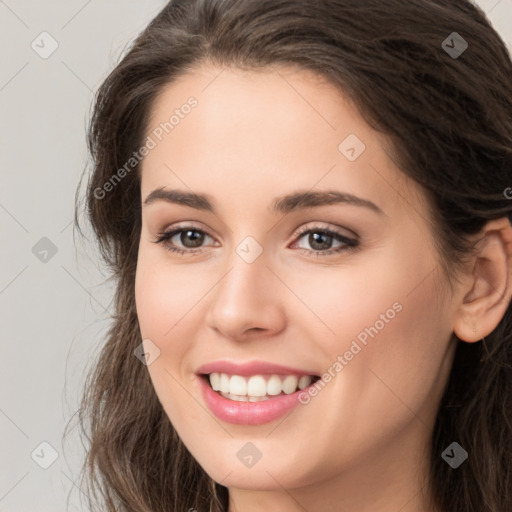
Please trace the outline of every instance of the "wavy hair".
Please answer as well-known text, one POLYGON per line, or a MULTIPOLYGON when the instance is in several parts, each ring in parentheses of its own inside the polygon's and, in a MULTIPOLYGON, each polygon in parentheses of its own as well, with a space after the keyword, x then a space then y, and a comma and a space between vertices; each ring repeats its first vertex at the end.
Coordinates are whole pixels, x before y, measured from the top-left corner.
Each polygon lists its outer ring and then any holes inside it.
MULTIPOLYGON (((421 185, 432 209, 432 228, 443 269, 450 284, 456 281, 465 258, 475 250, 468 237, 480 231, 489 220, 512 215, 512 203, 503 191, 512 184, 512 62, 506 47, 480 8, 465 0, 186 0, 174 0, 168 3, 136 38, 97 91, 88 130, 88 145, 92 166, 87 175, 87 189, 82 206, 77 191, 74 226, 81 232, 79 214, 83 208, 92 228, 102 259, 115 281, 115 311, 103 346, 85 382, 78 418, 89 449, 81 471, 91 510, 153 512, 227 512, 229 490, 211 479, 183 445, 158 400, 146 369, 132 353, 142 341, 135 306, 134 288, 141 223, 139 164, 101 198, 99 191, 142 145, 153 101, 174 79, 203 62, 252 70, 283 64, 310 70, 327 79, 352 100, 369 126, 387 135, 394 161, 402 172, 421 185), (462 55, 450 55, 443 42, 457 32, 469 45, 462 55)), ((503 512, 512 510, 512 311, 510 307, 484 344, 458 342, 452 369, 437 415, 432 438, 429 485, 437 507, 444 512, 503 512), (470 455, 456 471, 441 459, 442 451, 456 439, 470 455)))

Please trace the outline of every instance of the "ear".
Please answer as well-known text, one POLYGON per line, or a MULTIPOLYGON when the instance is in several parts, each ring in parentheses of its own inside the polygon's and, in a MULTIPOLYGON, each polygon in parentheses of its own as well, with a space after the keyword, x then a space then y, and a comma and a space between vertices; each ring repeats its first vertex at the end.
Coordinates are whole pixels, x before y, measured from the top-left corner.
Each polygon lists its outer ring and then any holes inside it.
POLYGON ((512 297, 512 227, 508 218, 504 217, 488 222, 478 236, 480 249, 472 263, 472 275, 468 276, 466 291, 462 302, 456 313, 453 330, 458 338, 467 342, 477 342, 492 332, 503 318, 512 297))

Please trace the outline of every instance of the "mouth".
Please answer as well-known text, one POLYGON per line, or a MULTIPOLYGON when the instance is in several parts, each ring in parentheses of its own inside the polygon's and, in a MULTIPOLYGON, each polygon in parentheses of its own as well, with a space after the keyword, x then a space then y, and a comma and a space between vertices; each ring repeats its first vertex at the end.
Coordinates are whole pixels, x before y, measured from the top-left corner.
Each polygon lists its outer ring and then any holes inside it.
POLYGON ((216 393, 225 399, 238 402, 259 402, 276 399, 282 396, 293 394, 306 388, 318 381, 321 377, 316 375, 258 374, 246 376, 216 372, 206 374, 199 374, 200 378, 216 393))
POLYGON ((302 397, 310 392, 312 386, 322 378, 304 367, 290 367, 262 360, 257 360, 238 362, 227 360, 217 360, 205 364, 196 370, 196 376, 205 405, 219 419, 229 423, 243 425, 259 425, 271 422, 288 414, 300 404, 304 404, 302 397))

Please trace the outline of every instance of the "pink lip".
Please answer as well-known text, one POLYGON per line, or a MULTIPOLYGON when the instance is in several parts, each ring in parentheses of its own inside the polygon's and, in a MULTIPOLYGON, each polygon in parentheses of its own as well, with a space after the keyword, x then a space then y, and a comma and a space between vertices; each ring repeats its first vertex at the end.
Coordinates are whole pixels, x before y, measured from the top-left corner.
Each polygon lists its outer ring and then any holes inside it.
POLYGON ((308 370, 304 370, 282 366, 262 361, 253 361, 245 363, 236 363, 228 361, 217 361, 203 365, 195 372, 198 374, 209 374, 214 372, 225 373, 231 375, 249 376, 258 374, 265 375, 277 374, 280 375, 295 375, 299 376, 306 375, 316 375, 316 373, 308 370))
POLYGON ((313 371, 293 368, 261 361, 252 361, 244 363, 236 363, 228 361, 215 361, 201 366, 196 373, 198 377, 202 393, 206 404, 219 419, 233 424, 256 425, 267 423, 284 415, 299 404, 299 397, 301 393, 307 392, 308 388, 300 390, 288 395, 282 394, 264 401, 254 402, 242 402, 230 400, 223 397, 217 392, 212 389, 204 375, 213 373, 213 372, 244 376, 261 375, 295 375, 299 376, 306 375, 317 375, 313 371))
POLYGON ((205 403, 216 417, 228 423, 244 425, 260 425, 274 420, 284 415, 299 404, 299 395, 308 391, 308 387, 288 395, 284 394, 264 401, 256 402, 242 402, 230 400, 223 397, 217 392, 213 390, 207 381, 208 377, 198 376, 198 378, 205 403))

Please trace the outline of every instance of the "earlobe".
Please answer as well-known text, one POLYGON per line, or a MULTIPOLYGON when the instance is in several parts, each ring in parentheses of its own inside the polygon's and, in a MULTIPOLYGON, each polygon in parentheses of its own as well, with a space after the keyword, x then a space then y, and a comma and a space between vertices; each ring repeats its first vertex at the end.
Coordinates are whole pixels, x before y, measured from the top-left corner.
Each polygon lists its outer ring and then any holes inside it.
POLYGON ((489 335, 496 327, 504 316, 510 302, 512 294, 512 226, 507 218, 503 217, 487 223, 478 236, 478 251, 473 262, 472 274, 468 281, 469 285, 458 310, 454 322, 454 333, 460 339, 467 342, 476 342, 489 335))

